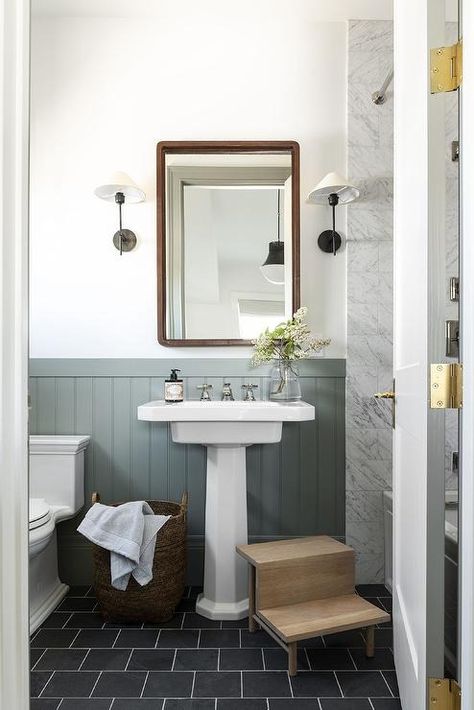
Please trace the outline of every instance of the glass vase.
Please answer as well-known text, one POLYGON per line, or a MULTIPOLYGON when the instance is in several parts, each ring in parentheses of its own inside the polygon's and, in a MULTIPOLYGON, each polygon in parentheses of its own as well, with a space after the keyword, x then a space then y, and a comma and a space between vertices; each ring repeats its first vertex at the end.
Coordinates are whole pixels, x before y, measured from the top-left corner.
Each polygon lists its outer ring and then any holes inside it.
POLYGON ((277 360, 274 365, 271 372, 270 389, 269 400, 278 401, 296 401, 302 399, 300 383, 297 370, 294 362, 286 360, 277 360))

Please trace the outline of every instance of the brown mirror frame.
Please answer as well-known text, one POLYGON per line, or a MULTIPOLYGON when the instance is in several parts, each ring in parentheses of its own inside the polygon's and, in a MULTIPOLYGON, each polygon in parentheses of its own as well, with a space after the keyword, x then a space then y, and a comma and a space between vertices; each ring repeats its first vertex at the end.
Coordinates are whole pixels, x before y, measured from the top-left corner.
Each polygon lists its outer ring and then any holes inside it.
POLYGON ((292 181, 292 313, 300 307, 300 145, 294 141, 162 141, 157 144, 157 269, 158 281, 157 285, 158 305, 158 340, 161 345, 171 347, 229 346, 236 345, 251 345, 251 340, 235 339, 172 339, 167 337, 166 330, 167 283, 166 262, 166 154, 206 153, 213 154, 248 152, 286 152, 291 155, 292 181))

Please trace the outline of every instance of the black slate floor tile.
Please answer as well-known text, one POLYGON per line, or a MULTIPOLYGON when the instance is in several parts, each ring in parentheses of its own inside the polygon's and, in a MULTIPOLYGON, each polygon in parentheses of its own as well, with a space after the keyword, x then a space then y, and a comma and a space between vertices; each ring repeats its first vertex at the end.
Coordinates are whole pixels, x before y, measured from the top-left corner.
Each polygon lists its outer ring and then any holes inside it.
POLYGON ((48 649, 36 665, 36 670, 47 670, 51 671, 58 670, 69 670, 71 671, 78 670, 86 655, 87 651, 84 649, 48 649))
POLYGON ((375 628, 375 648, 393 648, 393 628, 375 628))
POLYGON ((180 649, 176 651, 176 656, 173 668, 174 671, 184 671, 199 670, 218 671, 218 656, 219 654, 217 649, 180 649))
POLYGON ((52 674, 50 672, 42 671, 32 671, 30 675, 30 691, 31 697, 36 697, 41 694, 42 691, 51 677, 52 674))
POLYGON ((165 699, 164 710, 215 710, 215 703, 214 699, 165 699))
POLYGON ((217 704, 217 710, 267 710, 267 703, 266 699, 260 698, 259 699, 255 698, 252 699, 248 698, 241 699, 241 698, 230 699, 226 698, 227 699, 218 699, 217 704))
POLYGON ((279 647, 278 643, 268 634, 262 630, 258 631, 252 633, 247 630, 241 630, 241 644, 242 648, 249 647, 256 647, 260 648, 271 647, 279 647))
POLYGON ((73 597, 67 596, 59 606, 57 609, 58 612, 92 612, 97 602, 96 602, 95 598, 87 597, 73 597))
POLYGON ((211 620, 196 613, 186 613, 184 618, 183 629, 220 629, 221 625, 221 621, 211 620))
POLYGON ((158 631, 150 630, 122 629, 117 638, 114 645, 115 648, 154 648, 158 638, 158 631))
POLYGON ((399 699, 397 697, 392 699, 372 699, 372 703, 375 710, 403 710, 399 699))
POLYGON ((139 649, 133 651, 128 665, 126 670, 165 671, 169 671, 172 669, 175 653, 174 649, 139 649))
POLYGON ((305 639, 297 642, 298 647, 303 648, 324 648, 325 646, 322 637, 314 637, 309 639, 305 639))
POLYGON ((183 598, 178 605, 176 609, 177 612, 195 612, 196 604, 196 603, 195 599, 183 598))
POLYGON ((45 652, 45 650, 41 648, 30 648, 30 668, 33 668, 36 664, 40 658, 45 652))
POLYGON ((66 710, 109 710, 111 700, 107 699, 84 699, 70 698, 68 699, 64 699, 60 707, 66 710))
POLYGON ((383 606, 386 611, 390 613, 392 612, 393 603, 392 602, 392 598, 390 597, 383 597, 379 599, 379 600, 383 606))
POLYGON ((113 703, 111 710, 162 710, 164 702, 164 700, 156 699, 129 699, 131 698, 123 699, 116 698, 113 703))
POLYGON ((165 630, 160 632, 160 633, 157 645, 158 648, 196 648, 198 643, 199 636, 199 632, 195 630, 178 631, 172 630, 165 630))
POLYGON ((243 697, 268 697, 291 697, 291 692, 287 672, 271 671, 266 671, 262 672, 243 672, 243 697))
POLYGON ((95 629, 103 628, 104 620, 99 613, 89 612, 74 612, 70 617, 66 623, 65 628, 88 629, 96 628, 95 629))
POLYGON ((111 698, 115 697, 124 698, 137 698, 141 696, 142 691, 147 676, 146 672, 128 671, 107 671, 102 673, 92 693, 92 697, 106 697, 111 698))
MULTIPOLYGON (((288 655, 282 648, 272 648, 270 649, 263 649, 265 665, 265 670, 288 670, 288 655)), ((308 670, 309 668, 307 657, 304 649, 298 649, 297 654, 297 664, 298 670, 308 670)))
POLYGON ((60 699, 34 698, 31 698, 30 703, 30 710, 57 710, 58 706, 61 701, 60 699))
POLYGON ((203 591, 203 587, 201 586, 193 586, 189 588, 188 598, 192 599, 196 599, 198 595, 202 593, 203 591))
POLYGON ((322 710, 373 710, 368 699, 343 698, 345 699, 321 699, 321 706, 322 710))
POLYGON ((297 676, 290 678, 294 697, 340 697, 341 695, 335 676, 333 672, 319 671, 301 671, 297 676))
POLYGON ((397 679, 395 671, 383 671, 383 675, 391 690, 394 696, 399 697, 399 691, 397 679))
POLYGON ((85 596, 90 593, 94 594, 93 588, 86 585, 80 586, 71 586, 67 595, 68 597, 75 596, 79 597, 80 596, 85 596))
POLYGON ((144 629, 152 628, 155 629, 180 629, 182 625, 183 621, 184 613, 176 613, 170 620, 161 622, 151 623, 144 623, 143 626, 144 629))
POLYGON ((364 649, 352 649, 350 653, 355 663, 358 670, 392 670, 395 668, 393 655, 390 649, 385 648, 381 648, 375 650, 375 656, 372 658, 367 658, 364 649))
POLYGON ((291 699, 269 699, 269 710, 319 710, 318 699, 296 698, 291 699))
POLYGON ((47 648, 66 648, 70 646, 76 635, 78 632, 72 629, 56 630, 40 630, 31 643, 32 647, 47 648))
POLYGON ((113 670, 117 671, 125 669, 131 652, 127 649, 104 649, 96 648, 90 650, 82 665, 81 670, 96 670, 103 671, 107 670, 111 671, 113 670))
POLYGON ((337 678, 341 687, 344 696, 353 697, 390 697, 391 693, 380 672, 374 671, 357 671, 347 672, 344 671, 340 672, 336 672, 337 678))
POLYGON ((323 649, 308 649, 307 653, 310 665, 312 670, 354 670, 354 664, 347 649, 343 648, 325 648, 323 649))
POLYGON ((143 697, 166 698, 183 698, 191 696, 194 674, 193 672, 164 672, 150 672, 147 679, 143 692, 143 697))
POLYGON ((60 671, 54 673, 44 689, 42 694, 44 697, 83 698, 89 697, 100 673, 79 671, 75 672, 66 672, 60 671))
POLYGON ((118 630, 84 630, 79 632, 72 645, 72 647, 91 648, 107 648, 112 647, 118 635, 118 630))
POLYGON ((356 586, 356 590, 361 596, 366 597, 389 597, 390 593, 386 587, 382 584, 361 584, 356 586))
POLYGON ((262 651, 261 649, 236 649, 221 649, 219 661, 219 670, 225 670, 229 671, 234 670, 264 670, 262 651))
POLYGON ((48 618, 44 620, 40 627, 43 629, 59 629, 63 628, 71 616, 71 612, 53 612, 48 618))
POLYGON ((240 634, 239 630, 203 630, 201 633, 199 647, 202 648, 223 648, 240 647, 240 634))
POLYGON ((365 641, 361 632, 357 631, 347 631, 345 632, 328 635, 324 637, 326 647, 341 647, 350 648, 365 647, 365 641))
POLYGON ((241 697, 241 674, 238 672, 232 672, 222 671, 220 672, 197 672, 193 690, 193 697, 211 698, 226 697, 241 697))
POLYGON ((386 610, 382 602, 379 598, 375 597, 365 597, 366 600, 375 606, 385 611, 387 611, 386 610))
POLYGON ((244 629, 248 630, 248 617, 236 620, 222 620, 222 629, 244 629))

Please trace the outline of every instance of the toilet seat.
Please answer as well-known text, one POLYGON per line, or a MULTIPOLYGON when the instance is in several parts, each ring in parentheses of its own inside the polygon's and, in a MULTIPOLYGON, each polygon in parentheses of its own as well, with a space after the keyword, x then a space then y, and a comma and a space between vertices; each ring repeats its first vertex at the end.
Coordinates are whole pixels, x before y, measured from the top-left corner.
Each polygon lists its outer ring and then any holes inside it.
POLYGON ((49 505, 44 499, 38 498, 30 498, 29 503, 29 531, 45 526, 51 519, 51 511, 49 505))

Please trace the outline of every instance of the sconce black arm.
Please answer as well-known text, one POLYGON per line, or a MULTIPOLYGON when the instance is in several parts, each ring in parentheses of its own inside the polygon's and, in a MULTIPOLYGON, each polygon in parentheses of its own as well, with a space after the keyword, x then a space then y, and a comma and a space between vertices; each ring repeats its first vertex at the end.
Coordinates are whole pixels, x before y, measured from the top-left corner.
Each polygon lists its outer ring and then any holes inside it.
POLYGON ((136 236, 132 230, 122 228, 122 206, 125 202, 125 195, 121 192, 117 192, 115 195, 115 201, 119 207, 119 230, 114 234, 113 241, 115 247, 120 251, 120 256, 124 251, 126 252, 130 251, 136 246, 137 240, 136 236))
POLYGON ((336 232, 335 223, 335 219, 336 207, 339 203, 339 197, 337 193, 331 193, 328 197, 328 202, 332 209, 332 230, 326 230, 321 233, 318 238, 318 245, 320 249, 326 253, 332 253, 334 257, 341 246, 342 242, 340 235, 336 232))

